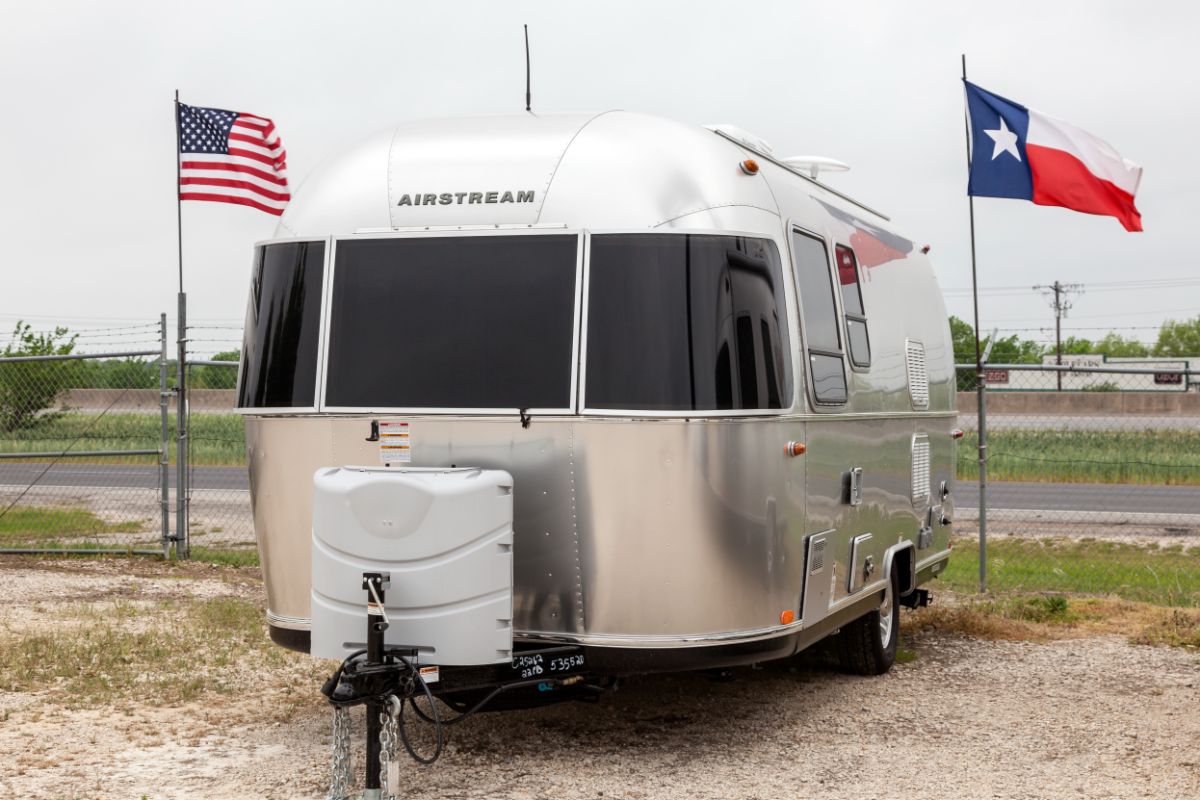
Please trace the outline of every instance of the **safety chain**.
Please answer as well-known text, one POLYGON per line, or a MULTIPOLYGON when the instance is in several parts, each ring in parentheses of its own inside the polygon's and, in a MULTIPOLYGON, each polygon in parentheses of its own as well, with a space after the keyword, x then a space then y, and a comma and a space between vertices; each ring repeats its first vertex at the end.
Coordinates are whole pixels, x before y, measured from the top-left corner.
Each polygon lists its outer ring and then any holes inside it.
POLYGON ((389 765, 395 757, 398 738, 398 717, 402 707, 402 701, 395 695, 388 695, 386 702, 386 709, 380 712, 380 772, 379 777, 380 793, 383 800, 394 800, 395 795, 389 786, 389 765))
POLYGON ((331 784, 329 794, 329 800, 345 800, 350 794, 350 727, 349 710, 344 707, 336 707, 334 711, 333 730, 333 750, 331 784))

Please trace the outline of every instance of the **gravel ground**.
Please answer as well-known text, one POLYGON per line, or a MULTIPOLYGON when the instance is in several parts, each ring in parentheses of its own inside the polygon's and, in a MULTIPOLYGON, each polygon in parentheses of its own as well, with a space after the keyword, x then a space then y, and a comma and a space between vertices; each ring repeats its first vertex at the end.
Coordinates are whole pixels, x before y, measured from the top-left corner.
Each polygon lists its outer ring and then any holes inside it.
MULTIPOLYGON (((567 704, 539 710, 480 715, 451 731, 449 751, 432 767, 402 764, 400 797, 422 798, 937 798, 1200 798, 1200 656, 1186 650, 1135 646, 1115 637, 1076 638, 1045 643, 977 641, 943 633, 911 636, 905 645, 916 657, 881 678, 847 677, 825 669, 816 661, 735 670, 732 683, 694 674, 633 678, 596 704, 567 704)), ((17 798, 320 798, 327 787, 330 716, 312 687, 254 685, 246 694, 210 695, 200 702, 172 708, 156 707, 151 700, 68 711, 52 693, 0 691, 0 796, 17 798)), ((52 616, 57 603, 101 602, 115 593, 255 596, 262 588, 242 569, 234 578, 196 565, 182 567, 146 562, 102 562, 73 570, 59 599, 46 589, 64 584, 53 563, 12 560, 0 562, 1 623, 7 630, 36 629, 41 616, 52 616)), ((355 715, 355 751, 362 726, 361 710, 355 715)))

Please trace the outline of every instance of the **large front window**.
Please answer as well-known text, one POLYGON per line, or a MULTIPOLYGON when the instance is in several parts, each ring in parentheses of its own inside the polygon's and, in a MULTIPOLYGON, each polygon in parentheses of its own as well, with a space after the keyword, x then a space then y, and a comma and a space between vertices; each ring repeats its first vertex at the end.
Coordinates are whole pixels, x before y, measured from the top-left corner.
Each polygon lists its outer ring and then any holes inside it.
POLYGON ((570 409, 571 405, 578 236, 573 234, 341 239, 337 244, 330 314, 325 405, 331 407, 391 409, 570 409))
POLYGON ((770 240, 705 234, 598 234, 591 238, 585 403, 588 408, 660 411, 695 411, 780 409, 790 406, 792 390, 782 270, 776 246, 770 240))
POLYGON ((244 408, 302 408, 315 406, 317 363, 325 242, 279 242, 256 250, 250 295, 244 328, 243 359, 237 406, 244 408))

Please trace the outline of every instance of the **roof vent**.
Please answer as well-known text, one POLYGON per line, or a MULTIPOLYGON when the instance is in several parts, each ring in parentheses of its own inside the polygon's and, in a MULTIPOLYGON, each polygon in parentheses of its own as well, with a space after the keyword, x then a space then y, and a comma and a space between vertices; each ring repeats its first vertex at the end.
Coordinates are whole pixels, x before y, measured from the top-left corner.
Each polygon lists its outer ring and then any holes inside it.
POLYGON ((813 180, 817 179, 820 172, 842 172, 850 170, 850 165, 842 161, 827 157, 802 155, 783 158, 779 161, 802 173, 807 173, 813 180))
POLYGON ((769 143, 760 137, 732 124, 710 124, 703 127, 741 144, 752 150, 762 154, 769 155, 773 154, 773 149, 769 143))

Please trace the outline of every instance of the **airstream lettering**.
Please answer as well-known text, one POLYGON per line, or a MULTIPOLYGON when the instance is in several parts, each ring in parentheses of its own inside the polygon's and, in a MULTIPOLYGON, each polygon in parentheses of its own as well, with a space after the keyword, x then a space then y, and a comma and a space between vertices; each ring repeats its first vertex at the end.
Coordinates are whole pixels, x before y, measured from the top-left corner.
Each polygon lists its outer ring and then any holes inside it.
POLYGON ((266 581, 271 636, 284 646, 324 656, 361 646, 363 633, 343 627, 355 604, 335 597, 334 579, 391 616, 384 642, 441 671, 432 691, 454 702, 541 668, 565 676, 529 691, 536 694, 629 673, 735 665, 787 657, 832 634, 847 670, 884 673, 896 657, 899 606, 927 601, 922 587, 947 565, 953 506, 955 394, 952 346, 941 296, 929 259, 881 215, 825 186, 736 128, 704 129, 631 112, 412 122, 376 137, 315 173, 296 193, 273 239, 256 247, 238 402, 245 417, 255 523, 266 581), (438 185, 531 186, 526 190, 397 195, 390 187, 438 185), (380 441, 405 456, 391 463, 380 441))

